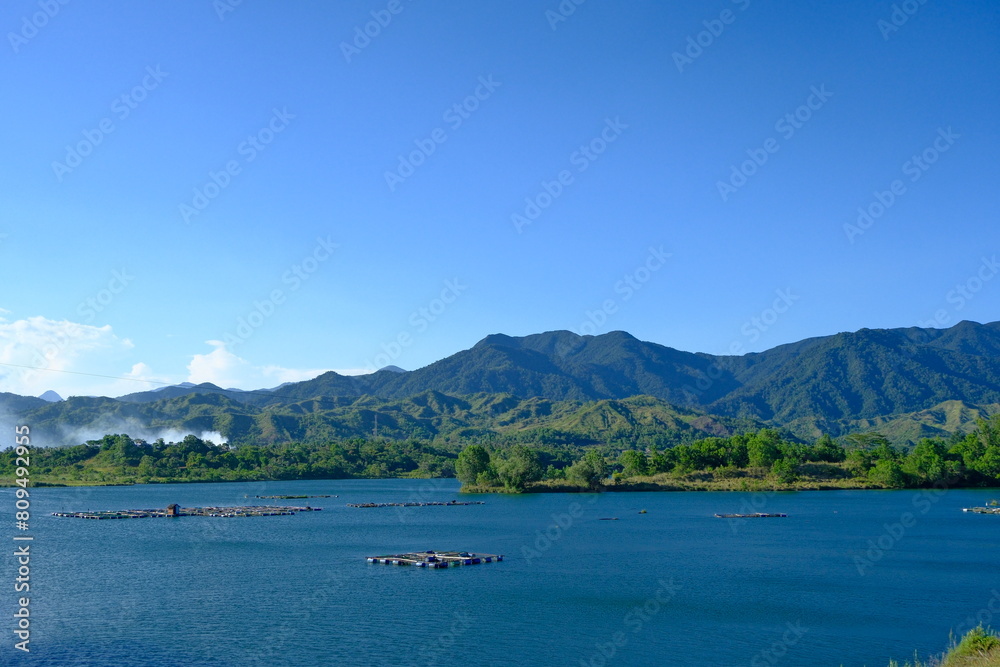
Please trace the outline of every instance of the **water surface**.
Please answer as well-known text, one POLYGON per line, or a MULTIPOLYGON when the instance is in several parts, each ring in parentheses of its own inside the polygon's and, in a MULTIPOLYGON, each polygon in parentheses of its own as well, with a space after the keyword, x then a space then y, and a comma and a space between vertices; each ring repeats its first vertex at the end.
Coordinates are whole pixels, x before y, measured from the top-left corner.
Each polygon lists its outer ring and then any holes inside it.
MULTIPOLYGON (((9 629, 1 655, 11 664, 58 665, 573 665, 887 665, 889 659, 942 651, 951 631, 964 629, 970 616, 1000 624, 987 609, 1000 587, 999 517, 964 514, 959 508, 983 504, 996 490, 904 491, 839 491, 766 494, 730 493, 629 493, 459 497, 455 480, 352 480, 40 489, 32 490, 32 653, 27 661, 14 649, 9 629), (184 506, 313 503, 324 511, 285 517, 147 519, 92 521, 50 517, 48 512, 163 507, 174 501, 184 506), (425 549, 453 549, 505 554, 503 562, 440 571, 367 564, 365 556, 425 549), (417 497, 427 500, 482 499, 485 505, 399 509, 355 509, 346 502, 404 502, 417 497), (714 512, 787 512, 788 519, 723 520, 714 512), (254 500, 253 495, 338 494, 338 498, 303 500, 254 500)), ((13 489, 0 490, 0 523, 13 527, 13 489)), ((12 583, 17 566, 8 548, 3 571, 12 583)), ((7 594, 1 611, 11 619, 14 595, 7 594)))

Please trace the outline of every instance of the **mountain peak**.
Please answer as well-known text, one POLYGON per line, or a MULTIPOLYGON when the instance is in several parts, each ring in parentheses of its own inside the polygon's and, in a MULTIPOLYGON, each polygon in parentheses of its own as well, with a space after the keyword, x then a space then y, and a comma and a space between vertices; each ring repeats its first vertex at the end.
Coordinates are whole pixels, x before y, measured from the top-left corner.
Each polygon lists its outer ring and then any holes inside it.
POLYGON ((40 399, 50 402, 59 402, 64 399, 57 393, 51 390, 48 390, 39 396, 40 399))
POLYGON ((475 344, 474 348, 483 347, 493 345, 497 346, 516 347, 520 347, 520 342, 522 339, 520 338, 498 333, 488 335, 475 344))

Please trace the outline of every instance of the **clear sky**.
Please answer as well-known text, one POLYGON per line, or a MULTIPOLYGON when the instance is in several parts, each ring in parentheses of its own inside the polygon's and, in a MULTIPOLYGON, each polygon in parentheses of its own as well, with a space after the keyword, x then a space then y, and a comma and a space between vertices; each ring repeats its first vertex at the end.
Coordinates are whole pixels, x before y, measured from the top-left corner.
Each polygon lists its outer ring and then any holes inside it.
POLYGON ((702 0, 679 3, 552 0, 286 2, 237 0, 166 2, 11 0, 0 5, 3 158, 0 163, 0 363, 51 368, 49 372, 0 365, 0 391, 115 395, 156 385, 51 370, 166 382, 204 381, 250 389, 313 376, 329 368, 349 373, 390 363, 412 370, 470 346, 491 332, 522 335, 564 328, 588 335, 617 330, 683 350, 716 353, 758 351, 803 338, 855 329, 996 321, 1000 297, 998 272, 1000 8, 994 1, 773 3, 760 0, 702 0))

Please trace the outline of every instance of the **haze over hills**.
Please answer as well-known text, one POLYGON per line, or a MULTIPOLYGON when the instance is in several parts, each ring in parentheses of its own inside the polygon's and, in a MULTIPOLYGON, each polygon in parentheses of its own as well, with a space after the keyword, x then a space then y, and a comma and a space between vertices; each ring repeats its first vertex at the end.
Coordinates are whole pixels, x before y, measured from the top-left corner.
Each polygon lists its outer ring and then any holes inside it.
POLYGON ((243 391, 188 383, 109 399, 72 398, 58 403, 0 394, 0 407, 56 432, 73 432, 89 423, 100 429, 121 420, 150 427, 212 429, 236 441, 296 439, 336 435, 364 435, 371 432, 378 412, 381 435, 435 437, 535 428, 551 428, 592 441, 612 432, 619 438, 660 429, 680 429, 664 442, 767 423, 809 439, 825 431, 834 435, 881 428, 900 442, 964 429, 977 417, 995 412, 1000 401, 1000 323, 981 324, 964 321, 948 329, 868 329, 805 340, 742 356, 723 356, 686 352, 637 339, 622 330, 591 337, 560 331, 517 337, 495 334, 464 350, 412 372, 390 367, 365 376, 345 376, 332 372, 271 390, 243 391), (507 413, 530 414, 528 422, 507 413), (708 427, 691 426, 700 419, 708 427))

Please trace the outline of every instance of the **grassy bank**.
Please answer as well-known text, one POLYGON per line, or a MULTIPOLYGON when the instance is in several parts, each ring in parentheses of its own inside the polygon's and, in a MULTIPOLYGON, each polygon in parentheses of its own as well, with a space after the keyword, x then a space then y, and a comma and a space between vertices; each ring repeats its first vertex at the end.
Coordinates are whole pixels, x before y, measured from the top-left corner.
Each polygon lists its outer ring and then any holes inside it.
MULTIPOLYGON (((568 480, 544 480, 527 484, 524 493, 586 492, 590 491, 611 492, 664 491, 792 491, 848 489, 879 489, 892 488, 866 479, 854 477, 845 463, 817 463, 799 465, 795 480, 782 479, 775 475, 767 468, 726 469, 685 473, 661 473, 653 475, 630 477, 626 479, 607 479, 592 487, 568 480)), ((465 493, 503 493, 511 491, 501 486, 477 485, 464 485, 461 491, 465 493)))
POLYGON ((958 642, 953 644, 949 650, 941 656, 926 662, 916 659, 912 662, 900 663, 891 660, 888 667, 1000 667, 1000 640, 993 631, 980 626, 970 631, 958 642))

